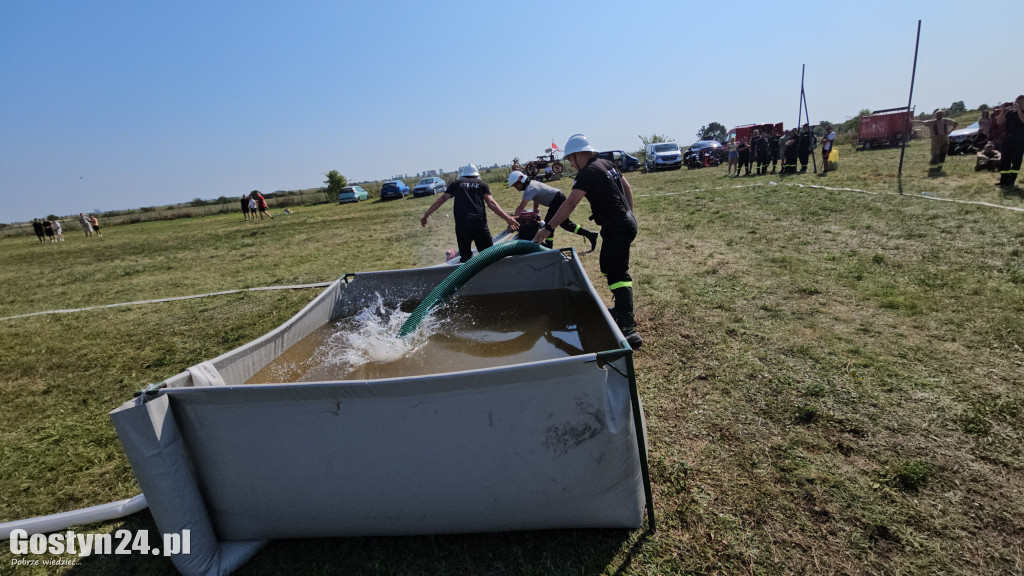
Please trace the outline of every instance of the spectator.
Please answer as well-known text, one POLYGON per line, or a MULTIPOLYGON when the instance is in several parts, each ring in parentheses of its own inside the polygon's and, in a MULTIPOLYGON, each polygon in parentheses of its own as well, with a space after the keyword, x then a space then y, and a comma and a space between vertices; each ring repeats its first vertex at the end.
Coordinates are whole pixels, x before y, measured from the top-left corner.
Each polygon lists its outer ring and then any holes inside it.
POLYGON ((832 148, 833 148, 836 135, 831 125, 826 125, 822 151, 823 169, 821 175, 823 176, 827 175, 828 169, 828 163, 832 148))
POLYGON ((989 111, 986 110, 981 112, 981 117, 978 121, 979 126, 978 137, 978 141, 983 144, 991 139, 991 131, 992 119, 990 118, 989 111))
POLYGON ((44 227, 42 222, 37 218, 35 218, 32 223, 33 230, 38 239, 40 243, 44 243, 44 227))
POLYGON ((975 171, 981 171, 983 170, 994 171, 998 170, 1001 162, 1001 153, 995 147, 993 142, 989 140, 981 151, 977 153, 975 171))
POLYGON ((767 174, 768 166, 770 159, 770 143, 766 134, 761 134, 755 130, 755 136, 752 142, 753 152, 754 157, 757 164, 756 175, 763 175, 767 174))
POLYGON ((780 139, 780 144, 783 148, 783 162, 781 174, 797 174, 798 150, 798 132, 793 128, 780 139))
POLYGON ((739 173, 738 160, 739 156, 737 142, 734 138, 729 140, 726 146, 728 153, 728 157, 727 176, 732 175, 734 167, 737 176, 739 173))
POLYGON ((42 223, 43 223, 44 232, 47 239, 51 242, 55 242, 54 232, 52 222, 48 219, 44 219, 42 223))
POLYGON ((80 213, 79 218, 80 224, 84 232, 87 237, 92 236, 92 227, 89 219, 85 215, 84 213, 80 213))
POLYGON ((781 142, 783 134, 778 134, 773 128, 769 140, 769 144, 771 159, 771 174, 775 174, 778 162, 783 156, 783 151, 781 142))
POLYGON ((246 222, 250 219, 250 200, 247 195, 242 195, 240 202, 243 215, 246 222))
POLYGON ((995 123, 1003 129, 1003 135, 1000 170, 1001 176, 999 184, 1004 190, 1013 188, 1020 169, 1024 152, 1024 95, 1019 95, 1011 106, 1004 105, 1000 115, 995 119, 995 123))
POLYGON ((1003 131, 1002 127, 997 123, 996 118, 1000 116, 1005 105, 1006 104, 1001 104, 994 107, 991 116, 990 132, 988 135, 990 141, 993 141, 997 150, 1001 150, 1002 136, 1003 131))
POLYGON ((102 237, 102 233, 100 232, 100 228, 97 217, 93 214, 90 218, 90 223, 93 231, 97 236, 102 237))
MULTIPOLYGON (((262 221, 264 215, 273 220, 273 216, 268 211, 268 205, 264 196, 257 190, 253 190, 250 194, 250 198, 255 200, 259 217, 262 221)), ((256 213, 252 213, 254 218, 256 213)))
POLYGON ((420 220, 421 226, 425 227, 430 215, 449 199, 455 198, 454 207, 455 229, 461 264, 466 262, 473 256, 472 249, 474 243, 477 250, 481 251, 494 245, 488 225, 485 207, 489 208, 507 223, 510 229, 515 230, 519 228, 518 222, 502 210, 499 204, 493 199, 488 185, 479 178, 480 174, 475 165, 469 164, 461 169, 460 177, 449 185, 446 190, 427 210, 420 220))
POLYGON ((806 122, 799 133, 798 140, 798 156, 800 164, 800 173, 806 173, 814 140, 813 134, 809 126, 806 122))
POLYGON ((941 171, 949 148, 949 134, 959 126, 957 122, 945 118, 945 111, 940 109, 935 111, 933 119, 925 121, 925 125, 928 127, 931 138, 931 158, 930 163, 935 171, 941 171))
POLYGON ((737 147, 739 156, 738 155, 739 164, 735 176, 739 177, 740 168, 745 168, 745 175, 750 176, 751 152, 751 148, 749 144, 745 142, 739 142, 737 147))
POLYGON ((62 234, 62 225, 59 219, 54 219, 52 223, 53 228, 55 237, 57 242, 63 242, 64 238, 62 234))

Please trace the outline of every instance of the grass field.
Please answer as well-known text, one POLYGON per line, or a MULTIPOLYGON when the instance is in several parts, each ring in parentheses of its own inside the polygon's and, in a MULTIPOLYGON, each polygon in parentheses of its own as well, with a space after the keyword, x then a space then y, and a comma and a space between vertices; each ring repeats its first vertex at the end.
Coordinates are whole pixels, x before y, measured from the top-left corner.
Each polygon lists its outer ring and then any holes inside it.
MULTIPOLYGON (((935 201, 939 198, 1024 208, 1020 193, 1001 194, 992 175, 975 174, 972 158, 950 158, 941 177, 927 175, 927 141, 909 146, 901 184, 895 179, 899 150, 841 150, 840 169, 823 179, 810 175, 727 179, 724 168, 631 175, 641 229, 632 256, 638 322, 646 343, 635 359, 647 419, 658 532, 591 530, 428 537, 273 541, 238 574, 397 574, 578 575, 623 574, 1024 574, 1024 212, 977 204, 935 201)), ((138 489, 106 414, 136 390, 247 342, 283 322, 316 295, 316 289, 235 295, 0 321, 0 522, 132 497, 138 489)), ((0 240, 0 316, 270 285, 322 282, 344 273, 434 265, 454 242, 450 202, 422 229, 417 221, 431 199, 304 207, 272 221, 244 222, 237 214, 105 228, 103 238, 88 239, 69 229, 66 243, 38 245, 33 237, 0 240)), ((86 557, 66 574, 174 574, 166 558, 86 557)), ((120 522, 87 530, 155 529, 147 511, 120 522)), ((0 574, 50 574, 43 568, 13 567, 6 545, 0 555, 0 574)), ((513 190, 495 185, 495 198, 508 210, 518 202, 513 190)), ((595 256, 582 256, 591 278, 604 296, 595 256)), ((584 248, 580 238, 559 233, 557 244, 584 248)))

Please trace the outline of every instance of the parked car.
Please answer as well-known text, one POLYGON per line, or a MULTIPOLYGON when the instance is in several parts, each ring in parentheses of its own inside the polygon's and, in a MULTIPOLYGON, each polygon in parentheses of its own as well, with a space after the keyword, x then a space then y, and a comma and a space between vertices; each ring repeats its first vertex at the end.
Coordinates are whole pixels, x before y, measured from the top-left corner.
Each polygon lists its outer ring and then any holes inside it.
POLYGON ((984 145, 980 131, 980 126, 978 122, 975 122, 964 128, 952 131, 949 135, 949 154, 954 155, 976 154, 984 145))
POLYGON ((647 144, 645 148, 645 167, 648 172, 652 172, 665 169, 679 169, 682 165, 682 152, 679 146, 676 142, 661 142, 655 143, 647 144))
POLYGON ((637 158, 621 150, 613 150, 611 151, 600 152, 596 155, 600 158, 608 160, 612 162, 623 172, 631 172, 640 169, 640 163, 637 158))
POLYGON ((380 192, 380 200, 399 199, 403 199, 410 194, 410 187, 401 180, 399 180, 385 182, 382 186, 380 192))
POLYGON ((416 198, 445 192, 447 186, 444 180, 438 177, 428 177, 420 180, 412 189, 412 195, 416 198))
POLYGON ((354 203, 368 199, 368 194, 364 189, 359 186, 351 186, 347 187, 344 187, 339 194, 338 198, 339 204, 354 203))
POLYGON ((701 155, 706 153, 720 162, 728 159, 728 153, 725 147, 717 141, 713 140, 703 140, 693 143, 683 155, 683 161, 689 166, 691 165, 690 161, 690 157, 696 155, 701 159, 701 155))

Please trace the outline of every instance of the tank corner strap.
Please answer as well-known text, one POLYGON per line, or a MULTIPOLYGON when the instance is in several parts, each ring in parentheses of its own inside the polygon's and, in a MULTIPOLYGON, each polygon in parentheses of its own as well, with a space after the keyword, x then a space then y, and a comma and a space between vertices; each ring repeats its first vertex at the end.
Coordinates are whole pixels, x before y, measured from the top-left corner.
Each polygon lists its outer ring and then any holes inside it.
POLYGON ((152 383, 144 388, 133 393, 133 398, 136 398, 138 403, 143 403, 147 401, 158 391, 166 387, 166 382, 161 382, 157 383, 152 383))

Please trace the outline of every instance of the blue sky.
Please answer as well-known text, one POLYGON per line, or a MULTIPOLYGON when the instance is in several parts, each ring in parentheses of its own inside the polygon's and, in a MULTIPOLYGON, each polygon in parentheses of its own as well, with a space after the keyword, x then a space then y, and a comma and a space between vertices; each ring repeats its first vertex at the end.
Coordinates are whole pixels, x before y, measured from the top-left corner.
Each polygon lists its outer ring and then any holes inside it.
POLYGON ((599 149, 639 149, 639 134, 660 133, 688 144, 707 123, 796 122, 802 63, 807 65, 806 89, 811 120, 843 121, 863 109, 890 108, 907 103, 917 19, 923 20, 914 102, 920 112, 964 100, 969 107, 1010 99, 1024 91, 1019 73, 1002 73, 998 56, 980 59, 978 43, 986 43, 996 56, 1016 53, 1018 3, 999 2, 976 5, 941 1, 885 2, 531 2, 288 2, 0 0, 0 223, 48 215, 138 207, 264 191, 320 187, 328 170, 336 169, 354 182, 437 169, 451 170, 468 162, 487 165, 540 155, 553 139, 560 147, 572 133, 585 132, 599 149))

